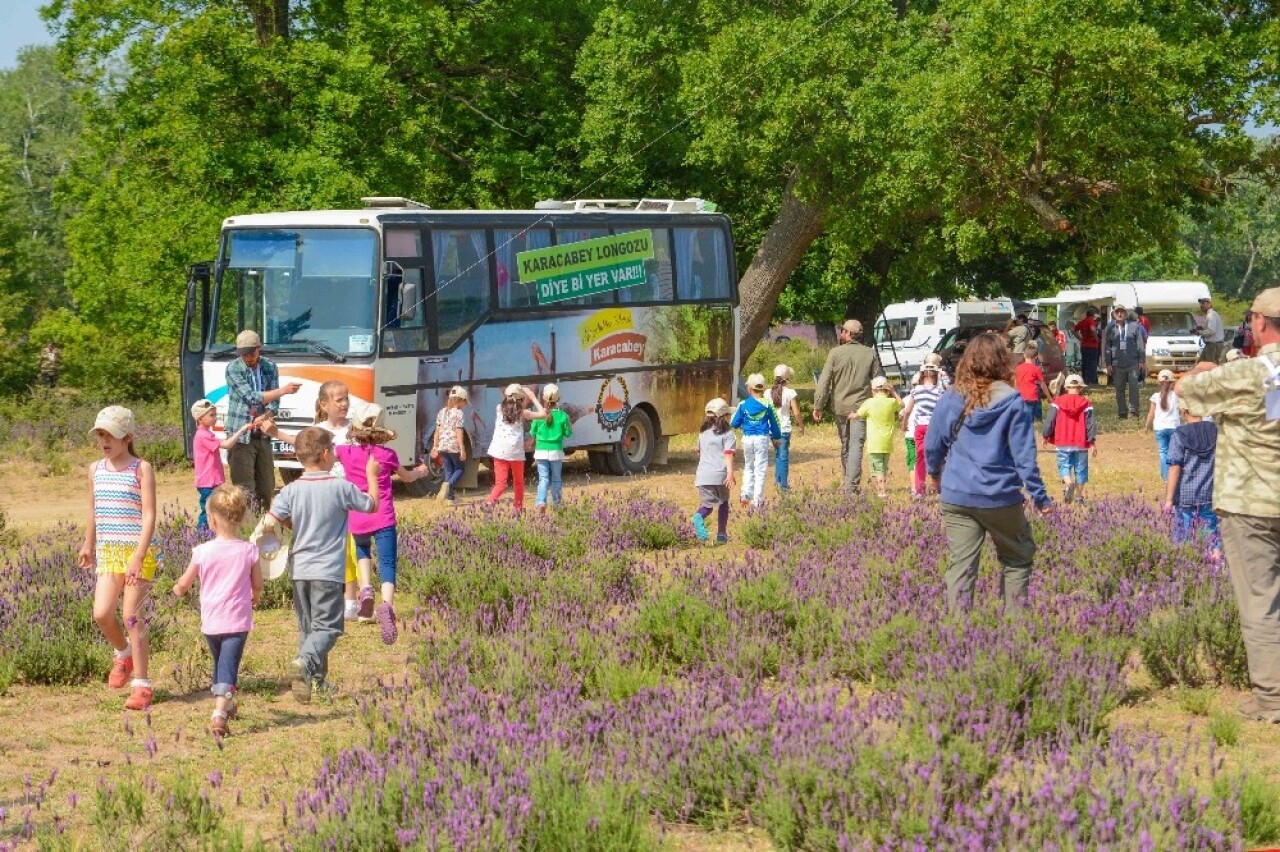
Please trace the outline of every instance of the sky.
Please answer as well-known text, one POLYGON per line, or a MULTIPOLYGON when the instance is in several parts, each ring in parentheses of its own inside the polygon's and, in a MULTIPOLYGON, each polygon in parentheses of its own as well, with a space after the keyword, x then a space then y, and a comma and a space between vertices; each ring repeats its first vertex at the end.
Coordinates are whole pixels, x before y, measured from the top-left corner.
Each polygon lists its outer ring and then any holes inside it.
POLYGON ((38 14, 38 9, 47 0, 0 0, 5 8, 4 23, 0 28, 0 70, 15 67, 19 49, 31 44, 50 44, 52 40, 38 14))

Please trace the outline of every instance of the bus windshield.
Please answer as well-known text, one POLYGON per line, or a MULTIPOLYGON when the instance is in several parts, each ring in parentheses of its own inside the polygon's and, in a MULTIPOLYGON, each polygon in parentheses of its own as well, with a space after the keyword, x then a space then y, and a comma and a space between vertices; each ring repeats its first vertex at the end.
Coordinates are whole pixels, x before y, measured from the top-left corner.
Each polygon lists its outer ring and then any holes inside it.
POLYGON ((312 229, 244 229, 225 232, 222 250, 222 275, 214 306, 216 318, 209 343, 210 354, 233 352, 238 331, 248 329, 260 332, 265 350, 296 352, 316 351, 334 356, 374 354, 377 267, 376 236, 374 230, 350 228, 316 228, 312 229))

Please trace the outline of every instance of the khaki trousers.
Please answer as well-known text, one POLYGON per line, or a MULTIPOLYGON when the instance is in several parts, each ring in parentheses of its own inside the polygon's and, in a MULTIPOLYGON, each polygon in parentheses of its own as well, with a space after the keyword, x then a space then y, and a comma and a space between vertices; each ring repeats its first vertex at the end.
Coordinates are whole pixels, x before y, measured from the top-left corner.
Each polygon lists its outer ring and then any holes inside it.
POLYGON ((1036 547, 1022 503, 999 508, 977 508, 941 503, 942 516, 949 546, 950 564, 945 576, 948 600, 951 610, 956 613, 965 613, 972 609, 981 551, 987 534, 991 534, 1002 569, 1000 588, 1006 613, 1018 610, 1024 606, 1036 547))
POLYGON ((1264 710, 1280 710, 1280 518, 1261 517, 1218 511, 1222 543, 1240 614, 1241 627, 1254 694, 1264 710))

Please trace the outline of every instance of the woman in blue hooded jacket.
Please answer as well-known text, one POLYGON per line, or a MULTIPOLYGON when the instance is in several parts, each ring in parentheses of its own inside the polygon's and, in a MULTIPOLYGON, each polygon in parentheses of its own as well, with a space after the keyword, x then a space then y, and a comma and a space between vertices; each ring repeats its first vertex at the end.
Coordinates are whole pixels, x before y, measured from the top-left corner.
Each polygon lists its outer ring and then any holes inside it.
POLYGON ((985 333, 971 340, 958 366, 954 386, 938 402, 925 439, 926 467, 940 493, 942 514, 950 552, 950 565, 945 575, 949 606, 957 613, 971 610, 981 550, 988 533, 993 538, 1002 572, 1000 585, 1006 612, 1019 609, 1024 605, 1036 546, 1024 510, 1024 488, 1038 510, 1046 514, 1052 505, 1038 469, 1033 420, 1013 385, 1013 367, 1005 341, 996 333, 985 333))

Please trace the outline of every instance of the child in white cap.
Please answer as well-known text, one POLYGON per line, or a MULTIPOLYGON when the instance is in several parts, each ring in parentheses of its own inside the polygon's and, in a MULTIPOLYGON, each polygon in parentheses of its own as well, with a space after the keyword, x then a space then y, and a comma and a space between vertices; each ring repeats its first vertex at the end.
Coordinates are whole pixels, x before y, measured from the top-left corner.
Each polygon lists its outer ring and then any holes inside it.
POLYGON ((695 475, 695 484, 701 504, 691 519, 697 538, 704 542, 710 537, 705 521, 713 511, 717 512, 717 543, 722 544, 728 541, 727 533, 730 493, 734 485, 733 472, 735 437, 729 421, 733 408, 722 398, 716 397, 705 405, 706 417, 698 435, 698 465, 695 475))
POLYGON ((1181 424, 1181 415, 1178 397, 1174 389, 1176 378, 1171 370, 1165 369, 1160 371, 1157 378, 1159 389, 1150 399, 1150 405, 1145 424, 1147 430, 1153 431, 1159 455, 1161 480, 1167 482, 1169 471, 1169 445, 1175 431, 1181 424))
POLYGON ((797 402, 797 392, 788 385, 794 376, 794 370, 786 364, 778 364, 774 371, 774 383, 770 392, 770 400, 777 414, 780 426, 781 438, 776 446, 775 459, 775 483, 780 491, 789 490, 789 446, 793 428, 803 436, 804 430, 803 420, 797 402))
POLYGON ((1056 446, 1058 473, 1065 487, 1064 503, 1084 496, 1083 492, 1089 478, 1089 452, 1096 458, 1096 424, 1092 404, 1084 394, 1085 382, 1081 375, 1069 375, 1064 384, 1064 392, 1052 401, 1044 424, 1043 435, 1046 443, 1056 446))
POLYGON ((210 400, 201 398, 192 405, 190 413, 197 426, 193 439, 193 458, 195 474, 195 484, 199 497, 199 511, 196 528, 203 533, 209 533, 206 511, 206 503, 212 491, 224 482, 225 478, 220 451, 231 449, 248 430, 261 425, 264 418, 260 417, 246 423, 223 440, 219 439, 212 430, 217 420, 216 406, 210 400))
POLYGON ((872 396, 863 402, 856 412, 850 414, 850 419, 862 419, 867 421, 867 435, 866 448, 878 496, 887 497, 887 480, 889 459, 891 454, 895 427, 903 407, 902 401, 893 387, 884 376, 876 376, 871 383, 872 396))
POLYGON ((756 373, 748 376, 747 383, 750 395, 740 403, 730 424, 733 429, 743 429, 743 442, 744 469, 741 493, 741 505, 762 505, 768 462, 768 452, 770 441, 777 448, 781 439, 781 430, 776 411, 765 396, 766 383, 762 374, 756 373))
POLYGON ((468 391, 461 384, 450 388, 445 407, 438 413, 430 456, 442 465, 444 474, 441 488, 437 495, 437 500, 445 500, 456 504, 456 487, 465 472, 466 452, 466 438, 462 411, 470 401, 468 391))
POLYGON ((89 467, 93 499, 84 541, 77 560, 82 568, 95 568, 97 576, 93 608, 93 617, 115 652, 107 685, 116 689, 132 687, 124 708, 131 710, 148 710, 153 700, 152 684, 148 677, 149 649, 146 620, 141 613, 160 565, 154 535, 156 520, 155 474, 151 465, 136 456, 133 440, 137 428, 134 414, 127 408, 112 405, 100 411, 90 432, 95 439, 103 457, 89 467), (115 609, 120 603, 124 629, 117 619, 115 609))
POLYGON ((494 429, 488 452, 493 463, 494 475, 494 486, 487 500, 489 507, 495 506, 505 491, 508 479, 512 482, 514 494, 514 506, 517 513, 522 512, 524 503, 525 422, 544 416, 545 412, 532 392, 516 382, 505 388, 502 402, 496 407, 494 429))

